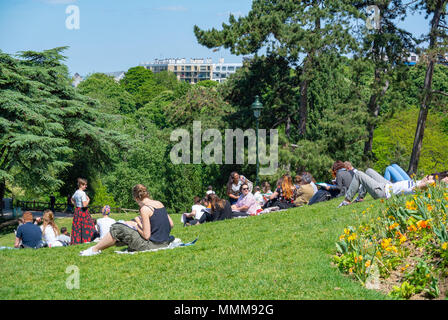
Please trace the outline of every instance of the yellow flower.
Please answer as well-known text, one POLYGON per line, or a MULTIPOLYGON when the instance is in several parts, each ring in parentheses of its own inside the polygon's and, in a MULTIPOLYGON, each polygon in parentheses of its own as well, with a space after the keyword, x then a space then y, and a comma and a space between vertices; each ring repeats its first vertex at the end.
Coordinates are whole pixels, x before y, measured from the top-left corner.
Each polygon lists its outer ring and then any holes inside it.
POLYGON ((421 220, 417 222, 417 226, 419 229, 423 229, 427 228, 430 229, 429 220, 421 220))
POLYGON ((411 210, 417 210, 417 206, 415 202, 416 201, 406 201, 406 209, 411 210))
POLYGON ((417 229, 415 225, 411 225, 407 227, 408 231, 413 232, 417 231, 417 229))
POLYGON ((365 264, 365 267, 368 268, 371 264, 371 260, 367 260, 365 264))
POLYGON ((383 239, 381 242, 381 245, 383 249, 385 249, 390 246, 390 244, 392 240, 393 239, 388 238, 387 239, 383 239))
POLYGON ((380 251, 379 250, 376 254, 377 257, 381 257, 382 255, 380 251))
POLYGON ((405 235, 401 234, 400 235, 400 244, 401 244, 407 241, 407 239, 405 235))
POLYGON ((340 236, 339 239, 341 241, 345 239, 345 234, 344 234, 340 236))
POLYGON ((395 223, 389 226, 389 230, 392 230, 399 226, 399 224, 397 223, 395 223))
POLYGON ((350 268, 349 271, 350 274, 353 273, 353 268, 350 268))
POLYGON ((447 250, 448 246, 448 243, 446 242, 444 242, 441 247, 443 250, 447 250))
MULTIPOLYGON (((428 194, 427 196, 430 200, 431 198, 431 194, 428 194)), ((431 183, 431 185, 432 185, 432 184, 431 183)))
POLYGON ((350 230, 348 228, 344 228, 344 232, 347 236, 348 235, 350 234, 350 230))
POLYGON ((435 208, 429 204, 427 206, 428 211, 431 211, 435 208))

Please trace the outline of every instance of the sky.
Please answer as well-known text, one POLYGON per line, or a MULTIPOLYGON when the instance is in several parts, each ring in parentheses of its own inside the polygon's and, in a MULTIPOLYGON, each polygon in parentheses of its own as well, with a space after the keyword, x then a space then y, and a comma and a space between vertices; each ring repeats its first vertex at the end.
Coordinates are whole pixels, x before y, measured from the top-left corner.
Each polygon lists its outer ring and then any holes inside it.
MULTIPOLYGON (((220 58, 224 58, 226 62, 241 62, 243 57, 233 55, 225 49, 214 52, 198 43, 193 32, 193 26, 197 25, 202 29, 221 28, 222 23, 228 22, 229 13, 233 13, 236 16, 244 16, 250 11, 252 0, 0 0, 0 50, 10 54, 26 50, 41 51, 55 47, 66 46, 71 47, 63 53, 67 58, 66 63, 71 74, 78 73, 84 76, 96 72, 106 72, 125 71, 140 64, 163 58, 212 58, 215 63, 220 58), (69 21, 69 27, 73 25, 73 11, 66 13, 67 7, 75 5, 79 10, 79 29, 68 28, 66 22, 69 21)), ((417 15, 408 18, 400 25, 419 36, 429 29, 429 21, 417 15)))

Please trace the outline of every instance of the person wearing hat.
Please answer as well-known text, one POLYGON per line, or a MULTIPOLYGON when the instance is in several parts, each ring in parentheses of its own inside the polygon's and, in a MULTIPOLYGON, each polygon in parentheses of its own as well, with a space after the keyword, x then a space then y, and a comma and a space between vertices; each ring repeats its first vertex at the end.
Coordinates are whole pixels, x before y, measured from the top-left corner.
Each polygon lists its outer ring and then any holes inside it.
POLYGON ((102 208, 102 212, 103 218, 98 219, 97 221, 97 225, 100 236, 99 238, 101 239, 109 232, 111 225, 115 223, 116 221, 112 218, 110 218, 110 207, 111 206, 107 205, 102 208))

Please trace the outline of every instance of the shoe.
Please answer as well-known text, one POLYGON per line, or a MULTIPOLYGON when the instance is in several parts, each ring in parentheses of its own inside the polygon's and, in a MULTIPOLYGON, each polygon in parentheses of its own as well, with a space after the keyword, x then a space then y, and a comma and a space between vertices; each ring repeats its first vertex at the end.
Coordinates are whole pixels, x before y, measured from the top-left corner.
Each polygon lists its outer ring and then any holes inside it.
POLYGON ((364 201, 364 199, 359 197, 359 196, 353 201, 356 202, 360 202, 364 201))
POLYGON ((337 208, 341 208, 339 207, 350 205, 350 202, 349 202, 345 200, 343 201, 339 204, 337 208))
POLYGON ((80 256, 89 256, 96 255, 101 253, 101 250, 96 252, 93 252, 92 248, 94 247, 90 247, 90 248, 80 252, 80 256))

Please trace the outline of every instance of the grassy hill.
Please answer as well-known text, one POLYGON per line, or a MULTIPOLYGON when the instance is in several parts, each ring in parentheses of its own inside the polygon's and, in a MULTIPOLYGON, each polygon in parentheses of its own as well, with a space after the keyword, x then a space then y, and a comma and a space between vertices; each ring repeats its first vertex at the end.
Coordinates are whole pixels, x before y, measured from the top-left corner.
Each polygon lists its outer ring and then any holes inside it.
MULTIPOLYGON (((80 257, 79 252, 92 244, 55 248, 45 248, 37 250, 0 250, 0 299, 199 299, 203 300, 230 299, 246 300, 281 299, 289 300, 308 299, 388 299, 384 294, 366 289, 357 282, 343 275, 331 263, 331 258, 335 251, 335 242, 345 226, 356 221, 360 212, 372 204, 372 199, 336 210, 339 199, 325 203, 252 217, 218 222, 184 228, 178 214, 172 215, 175 226, 171 233, 185 242, 200 238, 194 246, 130 255, 121 255, 114 252, 115 248, 106 249, 100 256, 80 257), (65 272, 68 266, 76 265, 80 271, 80 288, 71 290, 66 288, 66 281, 70 274, 65 272)), ((14 233, 0 235, 0 246, 13 246, 14 233)), ((71 219, 57 219, 58 227, 65 226, 71 230, 71 219)), ((131 219, 131 215, 114 215, 115 219, 131 219)))

